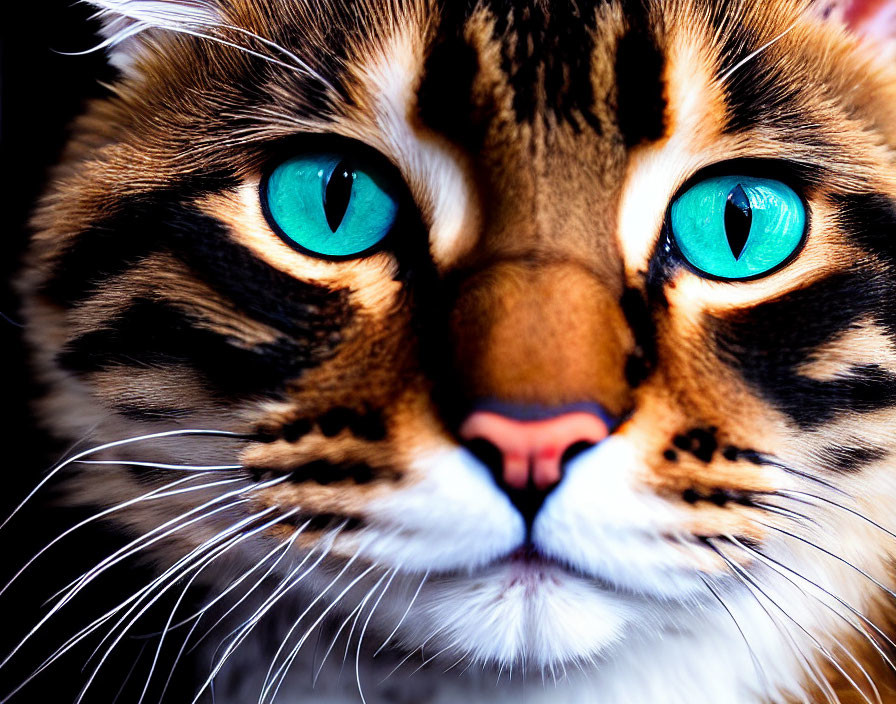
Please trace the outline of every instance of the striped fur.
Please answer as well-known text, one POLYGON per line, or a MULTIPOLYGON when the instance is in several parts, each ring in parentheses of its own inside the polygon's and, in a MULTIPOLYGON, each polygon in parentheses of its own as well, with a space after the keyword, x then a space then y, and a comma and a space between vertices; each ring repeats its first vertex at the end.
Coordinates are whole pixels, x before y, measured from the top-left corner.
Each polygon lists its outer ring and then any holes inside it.
MULTIPOLYGON (((101 45, 123 71, 108 97, 88 107, 34 217, 34 237, 20 283, 36 375, 47 390, 39 405, 48 432, 67 440, 88 436, 95 445, 168 430, 215 429, 226 438, 170 436, 107 448, 73 471, 62 492, 70 506, 112 507, 179 478, 177 466, 226 466, 243 502, 145 549, 162 572, 242 531, 228 558, 195 575, 211 594, 225 592, 273 549, 284 549, 260 588, 230 614, 225 598, 210 612, 232 618, 180 667, 190 673, 169 701, 202 700, 214 675, 217 702, 271 701, 279 676, 288 701, 415 701, 676 702, 896 702, 893 632, 896 373, 896 70, 887 59, 889 10, 788 0, 477 0, 277 0, 95 0, 106 30, 101 45), (259 181, 272 162, 324 142, 376 149, 404 181, 403 208, 389 247, 359 260, 327 261, 296 252, 270 231, 259 203, 259 181), (789 265, 755 282, 725 283, 697 277, 669 247, 664 223, 670 201, 686 182, 723 167, 784 179, 804 198, 811 218, 806 246, 789 265), (463 419, 483 399, 537 408, 597 403, 622 422, 607 441, 578 454, 529 527, 457 431, 463 419), (312 652, 317 629, 355 660, 356 685, 312 652), (268 633, 235 645, 227 636, 267 604, 268 633), (390 669, 423 650, 424 664, 402 696, 390 687, 421 662, 376 685, 390 669), (545 564, 522 574, 508 558, 524 546, 537 550, 545 564), (321 665, 318 691, 307 674, 321 665)), ((203 504, 206 492, 134 503, 109 522, 112 533, 141 536, 203 504)), ((165 675, 145 678, 149 697, 161 697, 165 675)), ((123 696, 141 702, 142 681, 123 696)))

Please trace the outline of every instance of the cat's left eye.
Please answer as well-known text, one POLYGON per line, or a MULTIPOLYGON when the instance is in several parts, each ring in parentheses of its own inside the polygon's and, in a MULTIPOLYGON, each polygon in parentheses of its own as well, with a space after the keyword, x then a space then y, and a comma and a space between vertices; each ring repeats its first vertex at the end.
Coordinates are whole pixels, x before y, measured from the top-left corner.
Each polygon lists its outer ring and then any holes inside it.
POLYGON ((804 204, 795 191, 781 181, 747 176, 727 175, 704 179, 689 188, 672 203, 669 215, 671 236, 681 255, 704 276, 728 280, 744 280, 770 273, 785 263, 797 252, 805 237, 807 217, 804 204))
POLYGON ((276 166, 262 182, 261 201, 269 224, 289 245, 315 256, 333 259, 357 258, 370 253, 390 234, 398 216, 399 204, 394 180, 373 160, 336 152, 311 152, 292 157, 276 166))

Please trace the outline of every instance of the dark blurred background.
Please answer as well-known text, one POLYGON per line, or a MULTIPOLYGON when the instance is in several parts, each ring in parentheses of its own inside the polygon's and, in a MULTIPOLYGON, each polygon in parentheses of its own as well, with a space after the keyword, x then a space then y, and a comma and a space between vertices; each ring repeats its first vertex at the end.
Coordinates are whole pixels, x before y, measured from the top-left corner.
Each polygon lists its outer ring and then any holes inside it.
POLYGON ((7 16, 0 24, 0 162, 2 166, 2 251, 0 263, 4 285, 0 294, 0 341, 5 371, 3 393, 5 408, 3 427, 5 455, 2 468, 3 483, 0 506, 12 500, 34 479, 34 473, 46 466, 47 448, 28 413, 28 399, 33 392, 25 366, 21 337, 21 316, 12 285, 28 235, 27 221, 47 177, 48 170, 58 157, 66 139, 68 125, 88 99, 103 94, 102 82, 114 76, 101 52, 80 56, 67 56, 61 52, 78 52, 95 46, 97 24, 89 19, 94 10, 73 0, 37 0, 29 3, 17 3, 15 17, 7 16))
MULTIPOLYGON (((0 292, 0 358, 3 362, 2 412, 3 451, 0 456, 0 524, 67 448, 51 441, 41 432, 29 409, 29 402, 39 391, 30 379, 22 337, 21 316, 13 284, 29 234, 27 221, 67 138, 69 124, 90 99, 105 94, 103 83, 115 77, 101 51, 75 57, 64 53, 81 52, 97 45, 98 22, 91 20, 93 9, 74 0, 36 0, 16 4, 15 20, 8 14, 0 24, 0 161, 2 165, 2 288, 0 292)), ((90 526, 74 541, 67 540, 43 556, 11 589, 0 596, 0 661, 46 611, 43 602, 69 578, 111 551, 115 543, 98 527, 90 526)), ((0 532, 0 588, 41 547, 86 515, 83 510, 66 508, 55 504, 52 489, 43 491, 0 532)), ((139 579, 139 569, 114 574, 105 593, 79 601, 76 609, 30 642, 8 665, 0 669, 0 700, 21 683, 74 628, 83 627, 85 614, 94 613, 133 589, 128 581, 139 579)), ((75 651, 14 697, 14 702, 54 704, 73 701, 84 680, 83 666, 90 652, 75 651)), ((114 686, 91 693, 84 702, 127 704, 138 699, 118 688, 138 657, 126 647, 120 658, 110 664, 114 686)))

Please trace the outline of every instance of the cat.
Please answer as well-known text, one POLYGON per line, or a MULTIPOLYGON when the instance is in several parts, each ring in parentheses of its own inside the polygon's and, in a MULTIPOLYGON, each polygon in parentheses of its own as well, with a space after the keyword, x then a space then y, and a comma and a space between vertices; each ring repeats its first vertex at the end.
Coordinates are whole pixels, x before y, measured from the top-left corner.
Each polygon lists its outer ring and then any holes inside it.
MULTIPOLYGON (((896 702, 894 454, 896 441, 896 80, 894 3, 786 0, 90 0, 104 23, 102 44, 119 76, 81 118, 33 220, 33 238, 19 284, 43 424, 52 437, 76 444, 0 528, 4 542, 66 509, 87 511, 52 541, 79 566, 71 580, 51 570, 41 579, 53 600, 32 611, 0 667, 23 669, 0 696, 26 702, 43 680, 58 701, 141 702, 489 702, 746 704, 760 702, 896 702), (85 532, 99 527, 112 543, 94 560, 85 532)), ((38 549, 14 583, 46 559, 38 549)))

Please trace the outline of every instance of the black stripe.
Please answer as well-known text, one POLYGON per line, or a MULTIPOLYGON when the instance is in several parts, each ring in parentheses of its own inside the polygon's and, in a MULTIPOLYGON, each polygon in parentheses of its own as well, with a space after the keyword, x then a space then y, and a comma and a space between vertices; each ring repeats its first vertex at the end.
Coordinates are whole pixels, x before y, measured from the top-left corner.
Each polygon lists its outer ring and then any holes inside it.
POLYGON ((186 203, 207 194, 222 192, 236 187, 240 182, 234 174, 222 172, 186 177, 165 189, 127 197, 118 202, 113 213, 96 221, 86 230, 76 234, 56 262, 52 276, 41 291, 59 305, 66 306, 76 303, 94 293, 106 279, 122 274, 142 258, 169 246, 173 239, 190 240, 220 234, 221 224, 209 218, 185 217, 186 203))
POLYGON ((628 27, 626 32, 620 39, 617 47, 615 65, 617 100, 617 123, 626 146, 634 146, 646 141, 655 141, 664 135, 666 123, 666 104, 664 75, 666 65, 665 56, 650 25, 648 11, 640 2, 631 2, 627 15, 628 27))
MULTIPOLYGON (((471 151, 477 151, 481 146, 485 134, 487 111, 483 114, 473 100, 474 81, 480 70, 478 54, 462 37, 462 25, 454 16, 455 12, 448 12, 443 20, 439 38, 432 44, 424 65, 421 82, 418 92, 418 109, 421 120, 431 128, 442 133, 471 151)), ((461 7, 461 3, 455 1, 449 5, 454 8, 461 7)))
POLYGON ((330 344, 315 344, 308 340, 282 337, 275 342, 256 345, 248 348, 239 340, 197 326, 198 320, 182 311, 158 302, 145 299, 135 299, 127 310, 112 320, 105 321, 102 328, 85 334, 70 342, 59 355, 58 361, 63 368, 77 374, 82 374, 128 367, 188 367, 208 383, 214 393, 226 397, 275 392, 282 388, 286 382, 299 376, 304 370, 316 366, 333 355, 334 349, 330 344))
POLYGON ((591 59, 594 48, 593 30, 595 26, 596 8, 606 0, 569 0, 548 5, 537 0, 489 0, 488 4, 495 17, 495 38, 502 43, 502 66, 513 92, 513 107, 518 122, 533 122, 540 106, 560 120, 580 130, 586 125, 597 131, 601 129, 599 121, 593 111, 594 93, 591 76, 591 59))
POLYGON ((866 465, 884 458, 888 454, 886 450, 880 447, 868 445, 854 446, 832 445, 822 449, 819 454, 819 458, 825 469, 851 473, 856 472, 866 465))
POLYGON ((219 292, 247 315, 288 335, 316 346, 339 344, 341 330, 348 324, 351 314, 347 293, 300 281, 260 261, 249 250, 233 241, 221 222, 180 201, 182 194, 167 190, 122 201, 115 214, 82 233, 60 259, 44 292, 62 305, 68 306, 94 293, 107 277, 122 273, 153 253, 168 252, 186 263, 197 277, 219 292))
POLYGON ((656 342, 656 326, 650 306, 645 295, 635 288, 626 288, 620 300, 620 305, 635 340, 635 346, 633 352, 628 356, 625 366, 625 374, 626 380, 631 388, 635 388, 645 381, 656 364, 657 351, 656 342))
POLYGON ((835 194, 830 198, 837 211, 836 221, 848 238, 858 246, 881 259, 888 265, 896 266, 896 201, 887 195, 878 193, 867 193, 863 194, 835 194))
POLYGON ((876 319, 892 330, 894 303, 893 285, 866 269, 856 268, 829 277, 778 299, 724 318, 706 316, 706 325, 715 342, 720 358, 736 370, 765 397, 804 429, 812 428, 847 412, 867 412, 896 405, 896 376, 876 365, 856 364, 844 376, 830 381, 814 380, 800 373, 800 366, 810 359, 813 351, 864 318, 876 319))
POLYGON ((314 460, 298 466, 274 469, 263 467, 246 467, 257 481, 272 475, 284 475, 289 474, 292 482, 297 484, 310 483, 325 485, 342 482, 349 482, 361 485, 371 483, 378 480, 399 481, 403 475, 395 469, 378 468, 366 463, 358 462, 333 462, 326 460, 314 460))

